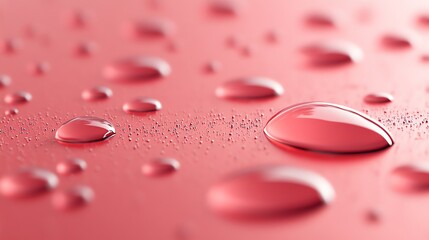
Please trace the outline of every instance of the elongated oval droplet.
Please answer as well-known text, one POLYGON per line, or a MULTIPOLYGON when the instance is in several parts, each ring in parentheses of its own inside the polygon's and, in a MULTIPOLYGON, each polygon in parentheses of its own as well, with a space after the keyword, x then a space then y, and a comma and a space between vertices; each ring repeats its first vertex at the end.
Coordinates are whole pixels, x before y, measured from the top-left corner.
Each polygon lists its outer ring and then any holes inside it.
POLYGON ((153 160, 144 164, 142 167, 142 173, 147 176, 153 177, 157 177, 169 175, 175 172, 180 168, 180 164, 176 159, 168 158, 162 158, 154 160, 153 160))
POLYGON ((347 107, 330 103, 318 102, 311 102, 292 106, 282 110, 270 119, 265 127, 264 132, 268 139, 274 143, 281 146, 288 146, 313 151, 342 154, 343 153, 361 153, 380 150, 389 147, 393 145, 393 139, 385 128, 374 120, 365 115, 347 107))
POLYGON ((77 117, 70 120, 60 126, 56 132, 55 139, 61 142, 70 143, 85 143, 101 141, 105 140, 115 135, 115 128, 111 123, 106 120, 96 117, 85 116, 83 117, 77 117))
POLYGON ((102 86, 98 86, 96 87, 90 88, 83 90, 81 95, 82 99, 86 100, 87 101, 93 101, 102 100, 110 98, 113 94, 112 90, 110 88, 102 86))
POLYGON ((140 97, 127 102, 123 105, 123 111, 130 113, 140 113, 156 111, 161 109, 162 108, 162 104, 158 100, 151 98, 144 97, 140 97))
POLYGON ((5 95, 4 100, 5 103, 13 105, 18 104, 22 104, 31 101, 32 97, 33 96, 29 93, 25 91, 17 91, 19 92, 12 93, 5 95))
POLYGON ((237 16, 239 13, 241 8, 241 4, 239 1, 235 0, 212 0, 209 6, 209 9, 213 14, 221 16, 237 16))
POLYGON ((148 80, 160 78, 165 77, 169 75, 171 71, 170 66, 167 62, 159 58, 153 57, 147 57, 139 56, 120 60, 113 63, 104 68, 104 75, 107 79, 115 81, 133 81, 148 80))
POLYGON ((71 210, 83 207, 90 203, 94 197, 94 192, 90 187, 86 186, 75 186, 68 189, 60 191, 55 192, 52 197, 52 203, 55 208, 59 210, 64 211, 71 210))
POLYGON ((57 173, 63 175, 68 175, 77 174, 82 172, 86 169, 87 165, 87 164, 85 161, 85 160, 78 158, 70 158, 57 164, 56 169, 57 173))
POLYGON ((407 49, 412 47, 414 43, 415 39, 410 36, 406 36, 405 34, 394 33, 391 33, 384 35, 381 40, 383 45, 388 48, 393 49, 407 49))
POLYGON ((320 12, 314 12, 307 15, 306 20, 306 24, 310 26, 311 27, 328 27, 330 28, 335 27, 336 23, 335 19, 329 14, 328 13, 320 12))
POLYGON ((125 30, 127 35, 134 38, 164 38, 169 36, 173 34, 175 30, 175 25, 170 21, 166 19, 156 18, 146 19, 130 22, 125 25, 125 30))
POLYGON ((303 50, 305 54, 309 57, 310 64, 317 66, 327 66, 354 63, 361 61, 363 57, 363 52, 358 46, 351 42, 345 41, 335 40, 337 41, 324 41, 306 46, 303 50))
POLYGON ((321 176, 313 172, 307 170, 285 166, 269 166, 245 170, 231 175, 222 180, 211 187, 208 193, 208 198, 209 204, 214 210, 222 215, 238 218, 250 219, 287 217, 326 205, 334 200, 335 194, 334 190, 329 182, 321 176))
POLYGON ((57 176, 53 173, 47 170, 39 168, 24 168, 18 171, 18 172, 3 176, 0 180, 0 193, 6 197, 13 198, 22 198, 36 196, 47 192, 55 188, 58 184, 58 180, 57 176))
POLYGON ((429 191, 429 162, 416 162, 418 163, 413 163, 402 165, 397 167, 392 171, 391 178, 391 182, 394 188, 400 191, 429 191))
POLYGON ((216 90, 216 95, 221 98, 244 99, 266 98, 275 97, 283 94, 283 86, 276 81, 268 78, 262 77, 246 77, 226 82, 219 86, 216 90))
POLYGON ((371 104, 379 104, 388 103, 393 101, 393 97, 392 95, 388 93, 381 92, 379 93, 375 93, 369 94, 365 96, 364 101, 371 104))

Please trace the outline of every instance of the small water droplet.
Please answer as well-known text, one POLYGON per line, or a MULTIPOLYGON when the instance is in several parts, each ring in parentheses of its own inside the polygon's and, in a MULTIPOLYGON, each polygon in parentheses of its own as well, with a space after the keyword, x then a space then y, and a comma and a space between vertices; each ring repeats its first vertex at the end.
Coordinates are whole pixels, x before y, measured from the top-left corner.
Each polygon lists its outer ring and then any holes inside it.
POLYGON ((30 73, 31 73, 37 76, 43 75, 47 73, 50 69, 51 67, 49 63, 47 62, 41 61, 43 62, 38 62, 30 64, 28 70, 29 68, 30 73))
POLYGON ((93 42, 89 41, 82 41, 84 42, 80 42, 76 47, 76 49, 75 51, 78 56, 86 57, 91 55, 95 52, 97 48, 97 44, 93 42))
POLYGON ((14 53, 20 48, 22 44, 20 39, 12 38, 8 38, 10 39, 5 39, 0 41, 0 49, 5 53, 14 53))
POLYGON ((410 37, 407 37, 405 34, 391 33, 383 36, 381 40, 383 45, 388 48, 393 49, 404 49, 411 48, 413 45, 414 40, 410 37))
POLYGON ((334 190, 329 182, 321 176, 313 172, 304 169, 294 168, 286 166, 268 166, 244 170, 228 176, 211 187, 208 194, 209 205, 216 211, 222 215, 229 216, 236 218, 253 219, 263 219, 283 217, 288 217, 321 207, 333 201, 335 196, 334 190))
POLYGON ((278 96, 283 94, 283 88, 281 84, 274 80, 264 77, 247 77, 234 80, 232 80, 224 83, 217 88, 216 89, 216 94, 218 97, 225 98, 245 99, 254 98, 268 98, 278 96))
POLYGON ((336 24, 334 18, 332 18, 329 14, 320 12, 316 12, 309 14, 306 18, 306 24, 312 27, 321 27, 330 28, 335 27, 336 24))
POLYGON ((87 165, 87 164, 83 159, 75 158, 70 158, 57 164, 56 169, 57 173, 63 175, 68 175, 77 174, 82 172, 86 169, 87 165))
POLYGON ((213 14, 227 16, 235 16, 239 14, 240 7, 240 3, 238 1, 234 0, 215 0, 210 3, 209 8, 209 9, 213 14))
POLYGON ((29 93, 25 91, 17 91, 19 92, 12 93, 5 95, 4 100, 5 103, 13 105, 16 104, 20 104, 25 103, 31 101, 32 97, 33 96, 29 93))
POLYGON ((222 63, 218 61, 213 60, 213 61, 208 62, 205 67, 205 71, 208 73, 216 73, 220 71, 222 67, 222 63))
POLYGON ((159 58, 153 57, 147 57, 139 56, 120 60, 113 63, 104 68, 104 75, 107 79, 115 81, 134 81, 155 79, 168 76, 171 71, 170 65, 165 61, 159 58))
POLYGON ((296 105, 283 109, 270 119, 265 127, 264 132, 268 139, 277 145, 282 146, 288 146, 313 151, 332 153, 361 153, 380 150, 389 147, 393 145, 393 139, 385 128, 374 120, 367 116, 352 109, 339 105, 321 102, 311 102, 296 105))
POLYGON ((96 86, 98 87, 89 88, 84 90, 81 95, 82 99, 86 100, 87 101, 91 101, 102 100, 110 98, 113 94, 112 90, 110 88, 102 86, 96 86))
POLYGON ((71 11, 68 16, 68 24, 72 27, 76 28, 80 28, 84 27, 88 25, 90 19, 90 15, 88 11, 81 9, 76 9, 72 11, 71 11))
POLYGON ((158 100, 151 98, 144 97, 140 97, 127 102, 123 105, 123 111, 127 112, 128 113, 140 113, 156 111, 161 109, 162 108, 162 104, 158 100))
POLYGON ((402 165, 397 167, 392 171, 391 178, 391 182, 394 188, 400 191, 412 192, 417 191, 425 191, 429 190, 429 162, 416 162, 418 163, 413 163, 402 165))
POLYGON ((173 34, 175 30, 175 25, 170 21, 166 19, 156 18, 149 19, 145 19, 137 21, 130 22, 125 25, 126 34, 134 38, 165 38, 173 34))
POLYGON ((393 101, 393 97, 391 94, 382 92, 378 92, 380 93, 375 93, 369 94, 365 96, 364 100, 366 103, 375 104, 388 103, 393 101))
POLYGON ((58 185, 58 180, 57 176, 53 173, 47 170, 38 168, 23 168, 15 173, 3 176, 0 180, 0 193, 6 197, 15 198, 22 198, 34 196, 50 191, 58 185))
POLYGON ((10 85, 11 83, 11 78, 7 75, 0 75, 0 89, 3 88, 4 88, 10 85))
POLYGON ((60 126, 56 132, 55 139, 61 142, 70 143, 86 143, 106 140, 115 135, 115 128, 111 123, 106 120, 96 117, 85 116, 83 117, 77 117, 70 120, 60 126))
POLYGON ((142 167, 142 171, 144 175, 152 177, 157 177, 169 175, 175 172, 180 168, 180 164, 176 159, 168 158, 162 158, 154 160, 153 160, 144 164, 142 167))
POLYGON ((64 211, 76 209, 85 206, 93 200, 94 196, 94 192, 90 187, 86 186, 75 186, 65 190, 55 192, 52 197, 52 204, 56 209, 64 211))
POLYGON ((317 66, 328 66, 333 65, 354 63, 359 62, 363 57, 363 52, 358 46, 351 42, 343 41, 335 40, 337 41, 324 41, 319 43, 313 44, 308 45, 303 49, 305 54, 310 58, 310 64, 317 66))
POLYGON ((12 109, 5 110, 5 115, 8 116, 13 116, 18 114, 19 112, 20 111, 16 108, 10 108, 12 109))

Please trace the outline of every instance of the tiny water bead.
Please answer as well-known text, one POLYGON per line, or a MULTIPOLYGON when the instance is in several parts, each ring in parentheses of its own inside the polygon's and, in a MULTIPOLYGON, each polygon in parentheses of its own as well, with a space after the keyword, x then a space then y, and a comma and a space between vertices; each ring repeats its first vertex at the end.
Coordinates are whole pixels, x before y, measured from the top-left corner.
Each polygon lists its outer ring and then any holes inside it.
POLYGON ((52 196, 52 204, 57 210, 65 211, 77 209, 85 206, 91 202, 94 198, 94 192, 90 187, 86 186, 75 186, 68 189, 55 192, 52 196))
POLYGON ((31 63, 28 68, 31 74, 38 76, 46 74, 51 68, 50 64, 47 62, 42 61, 40 62, 31 63))
POLYGON ((60 142, 69 143, 85 143, 101 141, 106 140, 115 135, 116 132, 114 126, 109 122, 101 118, 88 116, 81 117, 76 117, 66 122, 60 126, 57 130, 55 135, 55 139, 60 142))
POLYGON ((209 10, 214 14, 221 16, 221 15, 226 16, 235 16, 239 14, 240 6, 240 2, 236 0, 214 0, 210 2, 209 6, 209 10))
POLYGON ((379 123, 365 115, 347 107, 330 103, 320 102, 310 102, 294 105, 284 109, 279 112, 270 119, 264 129, 264 133, 269 140, 279 146, 287 146, 312 151, 341 154, 370 152, 384 149, 393 145, 393 139, 385 128, 379 123))
POLYGON ((176 159, 170 158, 162 158, 154 160, 153 160, 142 165, 142 173, 147 176, 152 177, 157 177, 169 175, 175 172, 180 168, 180 164, 176 159))
POLYGON ((11 83, 11 78, 7 75, 0 75, 0 89, 3 88, 4 88, 10 85, 11 83))
POLYGON ((398 190, 403 191, 425 191, 429 190, 429 162, 416 162, 418 163, 413 163, 402 165, 397 167, 392 171, 391 178, 391 182, 393 187, 398 190))
POLYGON ((214 61, 209 61, 205 66, 204 68, 205 72, 212 74, 219 72, 222 68, 222 63, 218 61, 212 60, 214 61))
POLYGON ((5 53, 14 53, 21 47, 22 43, 20 39, 14 38, 7 38, 9 39, 4 39, 0 41, 0 50, 5 53))
POLYGON ((120 60, 108 65, 104 69, 104 75, 107 79, 115 81, 135 81, 155 79, 165 77, 169 75, 171 71, 170 65, 164 60, 156 57, 141 56, 137 56, 120 60))
POLYGON ((216 95, 221 98, 242 99, 256 99, 269 98, 279 96, 283 94, 284 90, 282 85, 276 81, 265 77, 246 77, 228 81, 216 88, 216 95))
POLYGON ((306 24, 312 27, 326 27, 330 28, 335 27, 336 23, 334 18, 328 14, 327 13, 319 12, 314 12, 307 15, 307 16, 305 20, 306 24))
POLYGON ((356 63, 362 60, 363 56, 363 52, 358 46, 351 42, 338 40, 332 40, 328 41, 322 41, 318 43, 310 44, 304 47, 303 51, 309 58, 311 64, 317 66, 325 66, 345 64, 356 63))
POLYGON ((378 92, 380 93, 372 93, 365 96, 364 100, 366 103, 373 104, 380 104, 392 102, 394 98, 393 97, 391 94, 383 92, 378 92))
POLYGON ((84 41, 77 44, 75 51, 76 55, 84 57, 90 56, 91 55, 95 52, 97 48, 97 44, 93 42, 89 41, 84 41))
POLYGON ((4 98, 4 102, 11 105, 27 103, 27 102, 31 101, 32 97, 32 96, 29 92, 23 91, 18 91, 18 92, 6 94, 4 98))
POLYGON ((21 198, 30 197, 42 194, 47 192, 55 188, 58 184, 58 180, 57 176, 53 173, 47 170, 39 168, 23 168, 16 172, 8 175, 3 176, 0 180, 0 193, 6 197, 13 198, 21 198))
POLYGON ((384 35, 381 39, 382 44, 387 48, 396 49, 406 49, 411 48, 414 44, 414 39, 410 37, 412 36, 407 36, 404 34, 393 33, 389 33, 389 34, 384 35))
POLYGON ((151 98, 144 97, 140 97, 127 102, 123 105, 123 111, 127 112, 128 113, 138 113, 151 112, 161 110, 162 106, 161 102, 155 99, 151 98))
POLYGON ((8 116, 13 116, 18 114, 19 112, 20 111, 16 108, 13 108, 5 110, 5 115, 8 116))
POLYGON ((70 158, 57 164, 56 169, 57 173, 63 175, 68 175, 77 174, 82 172, 87 168, 87 164, 85 160, 78 158, 70 158))
POLYGON ((90 88, 83 90, 81 95, 82 99, 86 100, 87 101, 93 101, 102 100, 110 98, 113 94, 112 90, 110 88, 103 86, 99 86, 91 88, 90 88))
POLYGON ((166 19, 158 18, 152 18, 150 19, 145 19, 137 21, 130 22, 125 25, 125 29, 126 33, 132 37, 136 38, 140 38, 144 37, 149 38, 165 38, 173 34, 175 30, 175 25, 170 21, 166 19))
POLYGON ((329 182, 323 177, 313 172, 303 169, 279 165, 247 169, 230 175, 225 178, 211 187, 208 193, 208 200, 209 204, 214 210, 222 215, 228 216, 236 218, 260 219, 287 217, 309 211, 323 206, 332 202, 335 197, 335 191, 329 182))

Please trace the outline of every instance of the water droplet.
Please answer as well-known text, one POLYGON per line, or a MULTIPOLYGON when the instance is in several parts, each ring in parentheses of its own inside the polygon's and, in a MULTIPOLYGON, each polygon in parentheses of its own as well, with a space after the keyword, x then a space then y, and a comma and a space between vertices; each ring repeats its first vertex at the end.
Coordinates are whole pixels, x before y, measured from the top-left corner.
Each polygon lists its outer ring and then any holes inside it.
POLYGON ((413 45, 413 39, 404 35, 393 33, 389 34, 386 34, 386 35, 382 37, 382 43, 385 47, 393 49, 404 49, 411 48, 413 45))
POLYGON ((429 162, 416 162, 418 163, 413 163, 402 165, 397 167, 392 171, 391 178, 391 182, 394 188, 401 191, 425 191, 429 190, 429 162))
POLYGON ((8 38, 10 39, 5 39, 0 41, 0 48, 3 52, 8 53, 14 53, 19 49, 22 44, 20 39, 12 38, 8 38))
POLYGON ((388 103, 393 101, 393 97, 392 95, 388 93, 381 92, 379 93, 375 93, 369 94, 365 96, 364 101, 371 104, 375 104, 388 103))
POLYGON ((8 86, 11 84, 11 78, 7 75, 0 75, 0 89, 8 86))
POLYGON ((19 112, 20 111, 16 108, 10 108, 12 109, 5 110, 5 115, 8 116, 13 116, 18 114, 19 112))
POLYGON ((278 96, 283 94, 283 88, 281 84, 274 80, 268 78, 262 77, 246 77, 238 79, 229 81, 224 83, 216 89, 216 94, 218 97, 225 98, 246 99, 247 98, 266 98, 278 96))
POLYGON ((175 25, 170 21, 166 19, 156 18, 149 19, 145 19, 138 21, 134 21, 129 23, 125 25, 125 29, 126 33, 132 37, 137 38, 164 38, 169 36, 173 34, 175 30, 175 25))
POLYGON ((318 43, 309 45, 304 48, 304 52, 310 59, 310 64, 317 66, 326 66, 342 64, 346 64, 358 62, 363 58, 363 53, 361 49, 353 43, 345 41, 340 41, 325 41, 318 43))
POLYGON ((23 168, 15 173, 3 176, 0 180, 0 193, 6 197, 15 198, 21 198, 35 196, 50 191, 58 185, 58 180, 57 176, 53 173, 47 170, 38 168, 23 168))
POLYGON ((328 27, 330 28, 335 27, 336 24, 334 19, 329 15, 325 13, 320 12, 316 12, 309 14, 306 18, 306 24, 312 27, 328 27))
POLYGON ((237 218, 252 219, 262 218, 266 219, 270 218, 287 217, 308 211, 323 206, 332 202, 335 196, 334 190, 329 182, 321 176, 313 172, 307 170, 285 166, 266 166, 242 171, 229 176, 211 187, 208 194, 209 205, 216 211, 223 215, 237 218))
POLYGON ((90 187, 84 186, 75 186, 66 190, 64 190, 55 192, 52 197, 52 203, 55 208, 59 210, 71 210, 79 208, 85 206, 93 200, 94 196, 94 192, 90 187))
POLYGON ((93 54, 93 52, 95 52, 97 48, 97 44, 93 42, 89 41, 85 41, 79 43, 76 48, 76 55, 84 57, 89 56, 93 54))
POLYGON ((71 12, 70 13, 68 17, 68 22, 70 26, 76 28, 80 28, 84 27, 89 24, 88 23, 90 18, 90 14, 86 10, 80 9, 76 9, 71 12))
POLYGON ((332 153, 361 153, 380 150, 389 147, 393 145, 393 139, 385 128, 381 125, 367 116, 352 109, 339 105, 321 102, 311 102, 296 105, 283 109, 269 120, 264 130, 264 132, 268 139, 277 145, 282 146, 288 146, 313 151, 332 153))
POLYGON ((219 72, 222 67, 222 63, 218 61, 211 61, 207 63, 205 67, 205 71, 208 73, 215 73, 219 72))
POLYGON ((5 95, 4 100, 5 103, 10 104, 20 104, 25 103, 31 101, 32 97, 33 96, 29 93, 24 91, 17 91, 19 92, 12 93, 5 95))
POLYGON ((46 74, 50 69, 51 68, 49 63, 47 62, 37 62, 29 65, 29 69, 30 73, 35 74, 33 75, 38 75, 38 76, 46 74))
POLYGON ((83 117, 77 117, 70 120, 60 126, 56 132, 55 139, 61 142, 72 143, 86 143, 100 141, 105 140, 115 135, 115 128, 111 123, 106 120, 96 117, 85 116, 83 117))
POLYGON ((82 99, 86 100, 87 101, 91 101, 102 100, 110 98, 113 94, 112 90, 110 88, 102 86, 96 86, 98 87, 89 88, 84 90, 81 95, 82 99))
POLYGON ((162 104, 158 100, 150 98, 142 97, 140 97, 127 102, 123 105, 123 111, 130 113, 140 113, 156 111, 161 109, 162 108, 162 104))
POLYGON ((176 159, 168 158, 161 158, 159 159, 153 160, 144 164, 142 167, 142 171, 144 175, 152 177, 156 177, 168 175, 172 174, 180 168, 180 164, 176 159))
POLYGON ((230 0, 215 0, 210 3, 209 8, 211 12, 217 15, 230 16, 235 16, 239 14, 240 7, 238 1, 230 0))
POLYGON ((425 13, 420 15, 419 15, 417 19, 418 23, 422 26, 426 27, 429 26, 429 14, 425 13))
POLYGON ((170 65, 165 61, 159 58, 153 57, 147 57, 139 56, 120 60, 109 65, 104 69, 104 75, 107 79, 117 81, 131 81, 146 80, 155 79, 168 76, 171 72, 170 65))
POLYGON ((72 158, 58 163, 56 167, 56 172, 57 170, 58 174, 64 175, 68 175, 77 174, 82 172, 86 169, 87 165, 87 163, 82 159, 76 158, 72 158))

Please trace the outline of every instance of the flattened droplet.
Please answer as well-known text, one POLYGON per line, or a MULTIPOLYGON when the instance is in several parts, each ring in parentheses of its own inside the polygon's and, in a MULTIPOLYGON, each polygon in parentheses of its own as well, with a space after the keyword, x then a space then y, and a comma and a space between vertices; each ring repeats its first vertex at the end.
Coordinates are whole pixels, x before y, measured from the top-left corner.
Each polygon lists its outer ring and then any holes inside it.
POLYGON ((85 143, 101 141, 105 140, 115 135, 115 128, 111 123, 106 120, 96 117, 85 116, 83 117, 77 117, 70 120, 60 126, 56 132, 55 139, 61 142, 70 143, 85 143))
POLYGON ((12 93, 5 95, 4 100, 5 103, 13 105, 18 104, 22 104, 31 101, 32 97, 33 96, 29 93, 25 91, 17 91, 19 92, 12 93))
POLYGON ((388 48, 393 49, 406 49, 410 48, 414 45, 414 41, 415 41, 411 36, 407 36, 404 34, 394 33, 390 33, 385 35, 384 35, 381 40, 383 45, 388 48))
POLYGON ((144 97, 140 97, 127 102, 123 105, 123 111, 127 112, 128 113, 140 113, 156 111, 161 109, 162 108, 162 104, 158 100, 151 98, 144 97))
POLYGON ((395 168, 392 172, 391 176, 391 180, 392 186, 396 189, 400 191, 408 191, 412 192, 417 191, 429 191, 429 162, 419 162, 417 163, 412 163, 399 166, 395 168))
POLYGON ((130 22, 125 25, 125 30, 128 35, 134 38, 165 38, 173 34, 175 30, 175 25, 170 21, 166 19, 156 18, 152 18, 150 19, 145 19, 137 21, 130 22))
POLYGON ((334 190, 329 182, 321 176, 313 172, 307 170, 285 166, 266 166, 238 172, 225 178, 211 187, 208 193, 208 201, 211 208, 222 215, 236 218, 253 219, 265 219, 283 217, 288 217, 321 207, 333 201, 335 196, 334 190))
POLYGON ((324 41, 314 44, 310 44, 303 48, 304 52, 309 58, 310 64, 317 66, 323 66, 340 65, 345 64, 356 63, 362 60, 363 56, 363 52, 358 46, 353 43, 346 41, 341 41, 338 40, 334 41, 324 41))
POLYGON ((110 98, 113 94, 112 90, 110 88, 102 86, 96 86, 98 87, 89 88, 84 90, 81 95, 82 99, 86 100, 87 101, 93 101, 102 100, 110 98))
POLYGON ((222 16, 235 16, 239 14, 240 8, 240 3, 236 0, 214 0, 213 2, 212 0, 209 6, 209 10, 214 14, 222 16))
POLYGON ((221 98, 244 99, 251 99, 266 98, 275 97, 283 94, 283 86, 276 81, 265 77, 246 77, 238 79, 229 81, 224 83, 217 88, 216 89, 216 95, 221 98))
POLYGON ((153 57, 149 57, 139 56, 137 57, 128 58, 117 61, 105 67, 104 72, 104 76, 108 79, 114 81, 135 81, 148 80, 160 78, 165 77, 169 75, 171 71, 170 65, 165 61, 159 58, 153 57))
POLYGON ((276 145, 293 147, 312 151, 341 154, 352 153, 362 153, 380 150, 389 147, 393 145, 393 139, 385 128, 374 120, 367 116, 352 109, 339 105, 321 102, 312 102, 299 104, 283 109, 270 119, 265 127, 264 132, 267 138, 276 145))
POLYGON ((89 187, 85 186, 75 186, 65 190, 55 192, 52 197, 52 203, 55 208, 59 210, 66 211, 75 209, 83 207, 90 203, 94 199, 94 194, 93 190, 89 187))
POLYGON ((142 167, 142 173, 147 176, 153 177, 157 177, 169 175, 175 172, 180 168, 180 164, 176 159, 168 158, 162 158, 154 160, 153 160, 144 164, 142 167))
POLYGON ((58 174, 64 175, 68 175, 77 174, 82 172, 86 169, 87 165, 87 163, 82 159, 76 158, 72 158, 58 163, 56 167, 56 170, 58 174))
POLYGON ((388 93, 381 92, 379 93, 375 93, 369 94, 365 96, 364 101, 371 104, 377 104, 388 103, 393 101, 393 97, 392 95, 388 93))
POLYGON ((58 184, 58 180, 57 176, 53 173, 47 170, 39 168, 24 168, 15 173, 3 176, 0 180, 0 193, 6 197, 13 198, 23 198, 35 196, 45 193, 55 188, 58 184))

